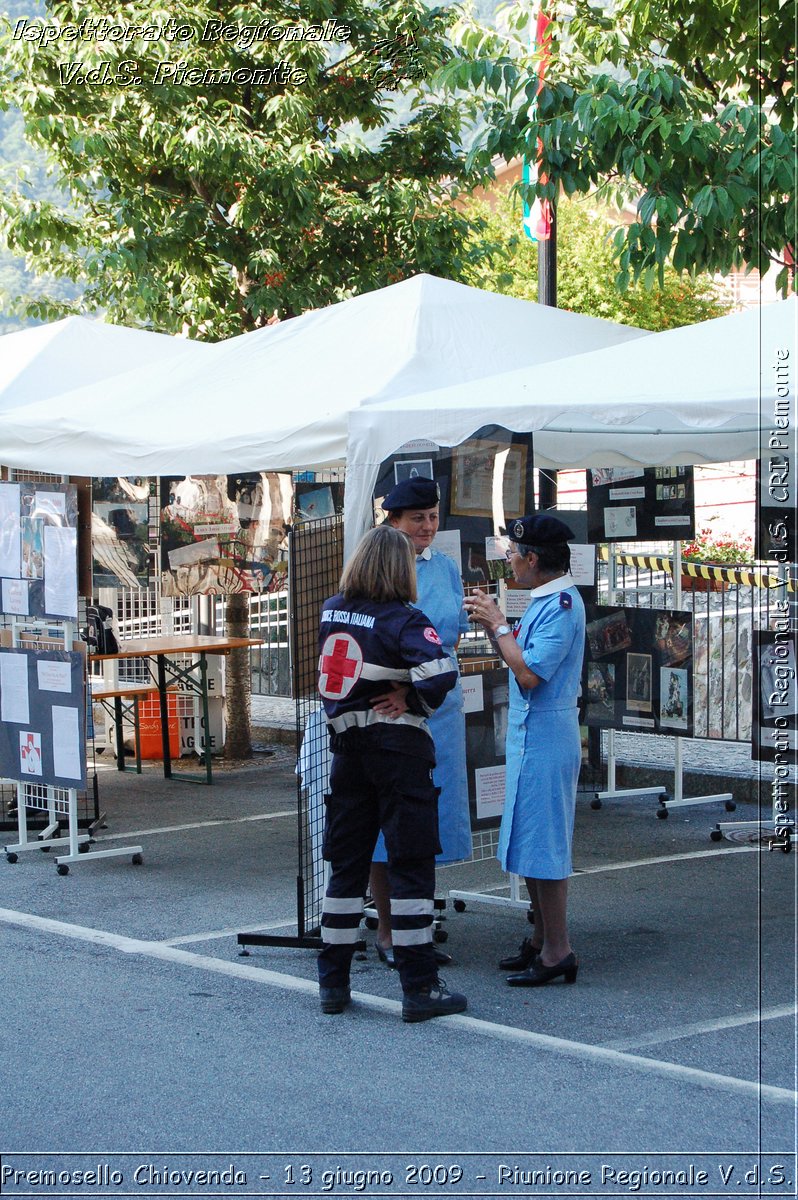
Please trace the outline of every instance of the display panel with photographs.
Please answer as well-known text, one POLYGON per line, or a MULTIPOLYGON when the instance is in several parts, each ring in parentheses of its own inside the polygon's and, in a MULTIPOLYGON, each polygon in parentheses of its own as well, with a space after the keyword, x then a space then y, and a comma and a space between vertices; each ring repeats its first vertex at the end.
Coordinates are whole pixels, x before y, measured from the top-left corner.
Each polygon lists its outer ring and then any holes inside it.
POLYGON ((168 596, 276 591, 285 586, 287 566, 287 540, 293 505, 292 475, 273 472, 259 472, 250 474, 171 477, 161 479, 161 560, 163 595, 168 596))
POLYGON ((692 673, 693 633, 692 614, 665 610, 608 607, 588 604, 586 634, 587 645, 583 675, 584 721, 589 726, 693 736, 693 686, 692 673))
POLYGON ((92 480, 92 565, 93 587, 95 591, 101 587, 147 588, 151 581, 153 554, 150 544, 150 497, 154 489, 154 481, 146 477, 103 477, 92 480))
POLYGON ((662 540, 685 540, 695 535, 694 474, 692 467, 665 467, 593 468, 586 471, 587 490, 588 542, 593 543, 662 540))
POLYGON ((496 538, 507 521, 534 510, 533 435, 513 433, 500 426, 484 426, 455 448, 440 448, 427 439, 418 439, 408 443, 381 464, 374 495, 376 523, 383 521, 382 500, 397 483, 412 477, 434 478, 440 488, 440 525, 435 547, 451 554, 458 564, 466 586, 482 585, 505 574, 503 562, 491 552, 496 538), (442 536, 444 532, 451 535, 448 541, 442 536))
POLYGON ((76 620, 78 591, 77 578, 77 488, 73 485, 49 483, 3 482, 0 486, 0 602, 3 612, 9 615, 76 620))
POLYGON ((786 617, 781 623, 784 629, 756 631, 754 645, 753 732, 752 759, 768 761, 784 766, 798 762, 798 677, 796 673, 798 637, 795 630, 789 630, 786 617))

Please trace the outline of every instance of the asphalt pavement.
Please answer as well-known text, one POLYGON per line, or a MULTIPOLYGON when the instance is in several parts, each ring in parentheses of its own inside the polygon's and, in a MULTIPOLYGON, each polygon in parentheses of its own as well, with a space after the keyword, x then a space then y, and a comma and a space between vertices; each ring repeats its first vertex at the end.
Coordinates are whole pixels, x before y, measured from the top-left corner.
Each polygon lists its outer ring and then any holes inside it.
MULTIPOLYGON (((145 849, 141 866, 124 858, 79 862, 63 877, 40 849, 0 864, 4 1021, 0 1181, 4 1195, 318 1195, 784 1195, 795 1194, 795 855, 708 837, 721 814, 703 808, 678 810, 658 821, 650 796, 591 809, 587 794, 578 803, 571 899, 571 936, 581 962, 577 983, 510 990, 495 965, 527 932, 524 910, 507 904, 507 882, 494 859, 440 869, 439 891, 467 894, 464 912, 447 905, 442 928, 454 960, 443 972, 450 987, 468 995, 468 1013, 411 1026, 401 1023, 399 979, 375 957, 372 934, 353 971, 354 1004, 342 1016, 319 1012, 312 950, 261 947, 241 958, 235 934, 258 928, 291 934, 296 924, 296 795, 291 748, 276 745, 274 756, 235 769, 219 768, 212 788, 164 780, 156 763, 141 776, 100 768, 100 799, 107 818, 97 848, 136 841, 145 849)), ((735 820, 757 815, 740 805, 735 820)))

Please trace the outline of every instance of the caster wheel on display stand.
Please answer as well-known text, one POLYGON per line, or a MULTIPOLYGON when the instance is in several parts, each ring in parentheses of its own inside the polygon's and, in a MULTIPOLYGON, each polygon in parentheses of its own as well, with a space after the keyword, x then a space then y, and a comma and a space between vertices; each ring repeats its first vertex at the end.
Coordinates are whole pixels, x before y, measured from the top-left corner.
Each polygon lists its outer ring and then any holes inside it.
POLYGON ((7 852, 6 857, 7 861, 12 864, 18 862, 18 855, 13 852, 7 852))
POLYGON ((596 795, 593 800, 590 801, 590 808, 596 810, 601 809, 602 805, 601 799, 596 795))
POLYGON ((657 809, 656 813, 657 819, 664 820, 668 819, 669 814, 667 808, 662 806, 657 809))
POLYGON ((461 899, 455 899, 453 903, 454 910, 459 913, 466 911, 466 902, 461 899))
POLYGON ((448 931, 440 929, 434 931, 433 936, 433 940, 437 943, 445 943, 448 939, 448 931))
POLYGON ((722 840, 722 832, 719 827, 717 827, 710 831, 710 839, 714 842, 718 842, 722 840))
POLYGON ((726 800, 725 803, 725 810, 728 812, 732 812, 736 810, 736 803, 732 800, 726 800))
POLYGON ((140 865, 144 862, 142 853, 137 853, 132 856, 131 862, 135 865, 140 865))
POLYGON ((64 876, 69 874, 69 866, 66 864, 57 864, 57 873, 64 876))

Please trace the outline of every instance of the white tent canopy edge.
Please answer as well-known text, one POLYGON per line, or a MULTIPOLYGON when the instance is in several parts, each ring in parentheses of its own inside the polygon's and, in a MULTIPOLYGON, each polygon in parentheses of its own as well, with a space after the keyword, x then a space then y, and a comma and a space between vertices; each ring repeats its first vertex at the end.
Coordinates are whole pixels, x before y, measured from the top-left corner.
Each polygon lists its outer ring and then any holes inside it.
POLYGON ((0 417, 0 460, 13 467, 95 475, 199 474, 320 467, 344 462, 347 451, 347 413, 351 408, 467 382, 507 370, 646 337, 643 331, 527 302, 421 274, 394 285, 208 347, 200 360, 142 366, 117 378, 48 398, 0 417))
POLYGON ((778 355, 787 352, 795 364, 798 299, 788 300, 551 363, 503 373, 479 381, 384 403, 350 413, 345 507, 347 556, 371 522, 371 500, 380 464, 410 439, 426 438, 442 447, 456 446, 486 424, 500 425, 514 432, 533 432, 535 466, 559 469, 599 466, 685 465, 759 458, 761 429, 773 421, 778 355))

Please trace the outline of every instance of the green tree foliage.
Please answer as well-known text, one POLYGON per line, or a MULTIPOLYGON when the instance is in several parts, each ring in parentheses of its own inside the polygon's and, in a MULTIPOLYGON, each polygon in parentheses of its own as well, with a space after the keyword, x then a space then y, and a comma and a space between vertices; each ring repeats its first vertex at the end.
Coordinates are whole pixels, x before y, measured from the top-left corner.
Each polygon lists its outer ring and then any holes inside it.
MULTIPOLYGON (((428 8, 421 0, 309 0, 301 5, 234 5, 185 0, 168 8, 132 0, 110 11, 96 0, 79 3, 50 0, 46 17, 23 27, 8 22, 3 42, 0 106, 20 108, 28 138, 43 148, 70 203, 58 205, 18 186, 0 202, 0 228, 10 250, 26 256, 30 268, 74 280, 84 286, 82 309, 104 308, 118 321, 217 339, 387 284, 419 270, 460 279, 469 262, 482 251, 451 198, 481 175, 467 172, 460 140, 468 103, 443 101, 425 85, 448 55, 452 10, 428 8), (134 32, 130 37, 103 33, 109 24, 134 32), (301 26, 307 35, 301 39, 288 32, 301 26), (35 32, 58 27, 58 37, 35 32)), ((39 303, 31 311, 47 318, 62 315, 66 305, 39 303)))
POLYGON ((762 0, 756 5, 733 0, 616 0, 611 11, 579 0, 567 15, 553 5, 551 56, 543 86, 537 95, 536 59, 528 50, 528 11, 516 6, 506 35, 488 31, 475 24, 464 26, 460 41, 464 57, 443 67, 443 77, 451 86, 476 86, 485 94, 487 126, 475 155, 536 158, 539 145, 547 181, 534 185, 536 195, 549 198, 619 188, 622 197, 637 196, 637 219, 615 235, 621 288, 640 278, 650 287, 671 260, 677 271, 729 272, 749 265, 764 273, 775 263, 782 292, 789 289, 796 228, 795 38, 794 0, 762 0))
MULTIPOLYGON (((557 210, 557 301, 560 308, 654 331, 695 323, 725 314, 731 306, 723 300, 715 283, 705 275, 694 278, 678 275, 670 265, 665 268, 662 286, 651 290, 635 284, 622 292, 614 285, 612 231, 616 221, 606 208, 591 198, 574 198, 560 203, 557 210)), ((518 199, 507 191, 498 196, 493 210, 487 201, 470 200, 465 211, 486 226, 490 241, 496 245, 489 262, 483 260, 469 271, 468 283, 527 300, 537 300, 538 259, 537 248, 522 232, 518 199)))

